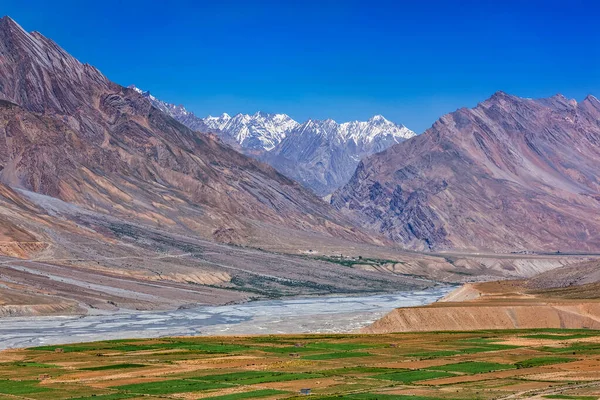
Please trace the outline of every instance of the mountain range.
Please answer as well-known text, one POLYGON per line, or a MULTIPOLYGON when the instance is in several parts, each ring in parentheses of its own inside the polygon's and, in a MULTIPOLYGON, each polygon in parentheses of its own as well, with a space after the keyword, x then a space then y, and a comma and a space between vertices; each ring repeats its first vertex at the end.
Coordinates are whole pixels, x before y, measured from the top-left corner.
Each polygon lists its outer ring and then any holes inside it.
POLYGON ((489 250, 505 252, 529 250, 596 252, 600 247, 600 102, 592 95, 579 102, 558 95, 544 99, 526 99, 498 92, 472 109, 463 108, 442 117, 426 133, 362 160, 350 182, 333 195, 332 204, 338 209, 361 219, 362 224, 405 246, 418 249, 436 249, 489 250))
MULTIPOLYGON (((463 108, 440 118, 427 132, 404 141, 413 133, 377 115, 368 121, 339 124, 332 120, 297 122, 280 113, 197 118, 183 108, 159 102, 148 93, 114 84, 93 66, 81 63, 51 40, 36 32, 28 33, 7 16, 0 20, 0 186, 3 222, 1 236, 19 238, 68 253, 55 228, 102 241, 128 234, 134 225, 160 227, 160 231, 238 245, 302 251, 333 242, 335 248, 350 249, 365 245, 401 246, 419 250, 562 251, 597 251, 600 247, 600 102, 592 95, 579 102, 558 95, 547 99, 526 99, 499 92, 470 110, 463 108), (289 177, 295 177, 320 195, 340 184, 329 205, 289 177), (200 124, 192 130, 171 116, 188 117, 200 124), (352 163, 358 165, 346 184, 342 178, 352 163), (201 133, 206 127, 214 134, 201 133)), ((13 248, 14 254, 27 254, 26 247, 13 248)))
POLYGON ((440 118, 429 130, 418 136, 378 115, 366 121, 339 124, 332 120, 310 120, 301 124, 280 113, 197 118, 186 110, 154 99, 150 94, 113 83, 96 68, 79 61, 39 32, 26 32, 12 18, 0 18, 0 315, 84 313, 91 309, 169 309, 270 298, 338 293, 377 293, 428 287, 432 279, 450 281, 496 276, 518 277, 568 264, 582 257, 507 254, 517 252, 599 252, 600 244, 600 102, 591 95, 579 102, 558 95, 547 99, 525 99, 499 92, 472 109, 463 108, 440 118), (318 196, 333 192, 330 204, 318 196))
POLYGON ((301 124, 285 114, 274 114, 259 112, 252 115, 238 114, 232 117, 225 113, 218 117, 209 116, 204 118, 199 118, 182 106, 167 103, 132 85, 130 87, 150 100, 154 106, 168 114, 191 129, 203 133, 214 133, 237 150, 269 164, 286 176, 302 184, 321 197, 331 193, 349 180, 361 159, 415 136, 415 133, 404 126, 389 121, 379 114, 366 121, 354 121, 340 124, 332 120, 309 120, 301 124))
POLYGON ((403 267, 421 270, 429 265, 447 265, 440 257, 410 255, 396 249, 382 247, 388 239, 362 230, 357 223, 270 166, 236 151, 214 135, 197 133, 154 106, 146 96, 110 81, 97 68, 79 61, 39 32, 28 33, 7 16, 0 22, 0 316, 13 315, 84 313, 93 309, 172 309, 200 304, 218 304, 293 295, 388 292, 404 288, 424 288, 430 283, 405 275, 376 270, 354 269, 328 260, 332 253, 403 261, 403 267))
POLYGON ((334 210, 293 181, 276 172, 273 168, 242 155, 209 135, 199 135, 154 107, 148 99, 135 91, 112 83, 94 67, 79 62, 51 40, 36 32, 28 33, 8 17, 0 20, 0 50, 2 65, 0 72, 0 111, 3 133, 0 137, 0 181, 13 187, 54 197, 67 202, 138 220, 182 227, 221 240, 241 243, 262 236, 256 232, 273 224, 303 231, 311 231, 356 238, 361 235, 348 229, 350 224, 334 210), (257 227, 253 221, 260 221, 262 228, 257 227))

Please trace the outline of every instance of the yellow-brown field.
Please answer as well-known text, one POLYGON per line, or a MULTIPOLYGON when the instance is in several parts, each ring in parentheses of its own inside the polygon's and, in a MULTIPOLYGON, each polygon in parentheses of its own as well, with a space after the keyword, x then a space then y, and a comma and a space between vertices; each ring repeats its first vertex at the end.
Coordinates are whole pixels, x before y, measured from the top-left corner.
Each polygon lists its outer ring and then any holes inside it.
POLYGON ((316 335, 190 338, 177 338, 146 340, 127 340, 0 351, 0 399, 89 399, 106 400, 129 399, 247 399, 251 398, 276 399, 301 397, 300 389, 311 389, 311 398, 386 399, 390 400, 475 399, 596 399, 600 397, 600 331, 578 330, 522 330, 449 333, 418 333, 371 335, 316 335))

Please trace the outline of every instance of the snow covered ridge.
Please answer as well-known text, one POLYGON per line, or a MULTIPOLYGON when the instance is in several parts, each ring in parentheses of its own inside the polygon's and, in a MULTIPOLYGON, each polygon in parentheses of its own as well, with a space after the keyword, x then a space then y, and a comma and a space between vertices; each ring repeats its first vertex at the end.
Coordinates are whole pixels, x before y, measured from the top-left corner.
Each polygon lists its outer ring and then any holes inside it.
POLYGON ((226 135, 232 138, 244 148, 270 151, 285 138, 287 134, 299 125, 296 121, 284 114, 273 114, 258 112, 252 115, 244 114, 238 114, 232 117, 225 113, 218 117, 208 116, 202 120, 208 128, 208 130, 226 135))
POLYGON ((285 114, 274 114, 259 112, 252 115, 244 114, 238 114, 233 117, 225 113, 217 117, 210 116, 203 118, 197 117, 183 107, 164 102, 152 96, 150 92, 144 91, 132 85, 130 88, 143 95, 149 99, 155 107, 170 115, 192 129, 207 133, 216 133, 233 140, 246 149, 256 150, 271 151, 289 135, 302 135, 311 134, 321 136, 337 142, 346 143, 352 141, 359 147, 380 140, 388 142, 397 143, 415 136, 414 132, 402 125, 391 122, 379 114, 366 121, 353 121, 339 124, 331 119, 325 120, 309 120, 301 124, 285 114))

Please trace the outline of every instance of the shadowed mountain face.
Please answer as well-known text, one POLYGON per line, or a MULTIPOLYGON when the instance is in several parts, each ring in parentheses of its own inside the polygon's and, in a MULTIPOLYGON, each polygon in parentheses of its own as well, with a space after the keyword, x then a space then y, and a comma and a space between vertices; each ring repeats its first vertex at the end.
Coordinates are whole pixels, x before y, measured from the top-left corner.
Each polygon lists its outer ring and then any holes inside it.
POLYGON ((600 250, 600 102, 591 95, 579 103, 559 95, 541 100, 522 99, 499 92, 473 109, 462 109, 441 118, 425 133, 368 158, 360 165, 349 183, 333 195, 332 203, 339 209, 360 217, 368 225, 397 242, 419 249, 485 249, 511 251, 518 250, 600 250))
POLYGON ((79 62, 50 40, 37 33, 28 33, 6 16, 0 22, 0 131, 0 181, 11 186, 51 196, 92 209, 141 221, 162 224, 191 231, 226 242, 247 243, 272 230, 271 225, 288 229, 356 240, 367 240, 366 236, 352 231, 336 212, 296 183, 282 176, 272 168, 240 154, 211 137, 198 135, 151 105, 150 101, 135 91, 110 82, 95 68, 79 62))

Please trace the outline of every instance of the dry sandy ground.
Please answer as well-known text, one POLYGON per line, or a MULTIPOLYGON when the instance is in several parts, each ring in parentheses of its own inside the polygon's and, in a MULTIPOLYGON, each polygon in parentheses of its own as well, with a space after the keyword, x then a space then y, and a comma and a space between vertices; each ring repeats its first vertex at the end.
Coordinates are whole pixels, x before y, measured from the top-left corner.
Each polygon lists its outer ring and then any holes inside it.
POLYGON ((575 328, 600 329, 600 299, 573 299, 557 297, 549 297, 547 293, 529 289, 525 281, 501 281, 482 283, 466 284, 448 295, 443 299, 430 305, 420 307, 396 309, 362 331, 370 333, 377 333, 423 331, 459 331, 493 329, 565 328, 575 328))

